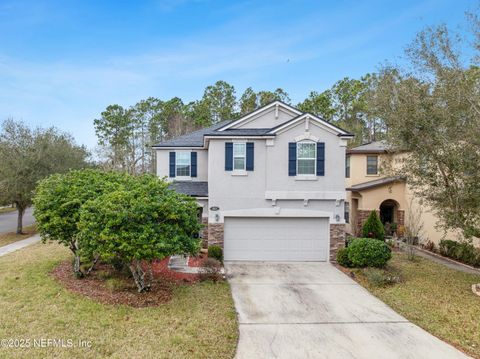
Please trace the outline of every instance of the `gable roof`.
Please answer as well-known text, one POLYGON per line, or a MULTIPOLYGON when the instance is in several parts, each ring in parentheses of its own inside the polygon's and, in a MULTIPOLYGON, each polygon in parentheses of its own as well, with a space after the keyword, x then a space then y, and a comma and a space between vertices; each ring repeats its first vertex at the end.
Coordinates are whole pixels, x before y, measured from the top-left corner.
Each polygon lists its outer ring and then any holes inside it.
POLYGON ((267 134, 274 134, 281 130, 290 126, 307 118, 310 120, 311 119, 333 131, 337 133, 338 136, 345 137, 353 137, 354 135, 347 131, 342 129, 339 127, 319 117, 309 113, 303 113, 283 123, 272 128, 267 134))
POLYGON ((298 109, 291 106, 279 100, 275 100, 243 116, 237 120, 231 122, 218 129, 218 131, 224 131, 234 126, 236 126, 250 119, 250 118, 275 106, 279 106, 283 108, 296 114, 297 116, 302 114, 303 112, 298 109))
POLYGON ((240 136, 245 137, 270 137, 275 136, 277 132, 307 118, 316 122, 328 130, 335 133, 340 137, 353 137, 354 135, 327 121, 319 117, 309 113, 304 113, 293 107, 278 100, 276 100, 251 112, 237 120, 227 120, 206 128, 195 131, 154 145, 153 148, 185 147, 189 148, 194 147, 204 148, 205 144, 205 137, 225 136, 230 137, 240 136), (272 128, 231 128, 232 126, 237 125, 266 110, 276 105, 280 106, 298 115, 293 118, 272 128))
POLYGON ((347 154, 366 154, 370 153, 374 154, 379 153, 377 154, 389 152, 388 151, 389 148, 386 141, 382 140, 380 141, 374 141, 363 144, 352 148, 347 150, 347 154))
POLYGON ((394 176, 390 177, 387 177, 357 184, 350 187, 345 190, 356 191, 361 191, 381 186, 397 182, 404 181, 405 181, 405 177, 401 176, 394 176))

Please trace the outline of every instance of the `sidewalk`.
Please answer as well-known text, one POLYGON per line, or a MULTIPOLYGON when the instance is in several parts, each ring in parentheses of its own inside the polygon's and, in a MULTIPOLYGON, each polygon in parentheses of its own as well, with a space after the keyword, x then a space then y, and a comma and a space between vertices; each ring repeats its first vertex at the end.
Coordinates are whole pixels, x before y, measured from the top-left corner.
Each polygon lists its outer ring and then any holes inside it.
POLYGON ((23 240, 19 241, 0 247, 0 257, 20 249, 30 245, 38 242, 41 240, 39 234, 38 234, 33 235, 33 236, 23 240))

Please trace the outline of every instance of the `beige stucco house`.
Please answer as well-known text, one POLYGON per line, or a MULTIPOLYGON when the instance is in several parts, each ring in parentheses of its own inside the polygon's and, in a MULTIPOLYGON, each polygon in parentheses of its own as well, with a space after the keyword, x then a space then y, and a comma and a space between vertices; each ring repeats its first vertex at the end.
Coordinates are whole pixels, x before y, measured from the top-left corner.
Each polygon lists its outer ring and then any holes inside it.
POLYGON ((405 226, 410 225, 409 221, 416 221, 421 224, 423 228, 419 236, 420 242, 431 241, 438 245, 439 241, 443 239, 459 240, 459 234, 454 232, 446 232, 436 228, 439 220, 434 211, 415 197, 405 177, 389 175, 395 168, 399 168, 399 163, 406 154, 389 151, 385 141, 376 141, 346 150, 346 182, 347 194, 345 206, 346 232, 355 235, 359 235, 363 224, 372 210, 377 210, 382 223, 395 223, 397 227, 397 233, 402 232, 405 226))
POLYGON ((176 190, 195 197, 201 209, 201 219, 205 226, 202 235, 208 245, 216 244, 224 246, 224 260, 307 261, 327 261, 335 255, 336 247, 343 246, 345 237, 344 204, 346 198, 345 183, 345 158, 347 143, 351 134, 314 115, 306 113, 279 101, 275 101, 237 120, 227 121, 156 145, 157 175, 168 179, 176 190))

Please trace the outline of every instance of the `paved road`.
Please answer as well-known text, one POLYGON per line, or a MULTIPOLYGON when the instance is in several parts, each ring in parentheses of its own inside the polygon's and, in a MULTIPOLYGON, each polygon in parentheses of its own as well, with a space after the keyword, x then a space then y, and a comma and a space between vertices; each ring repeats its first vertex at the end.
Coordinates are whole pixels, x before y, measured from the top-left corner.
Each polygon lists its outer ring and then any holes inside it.
POLYGON ((26 239, 19 241, 3 246, 0 247, 0 257, 30 245, 34 243, 38 243, 41 239, 39 234, 37 234, 26 239))
MULTIPOLYGON (((0 233, 3 233, 16 231, 17 225, 17 218, 18 214, 16 210, 15 212, 11 212, 0 214, 0 233)), ((33 208, 28 208, 25 213, 23 219, 23 226, 28 226, 36 222, 33 216, 33 208)))
POLYGON ((276 263, 254 262, 246 264, 239 262, 226 262, 226 269, 239 319, 240 335, 236 359, 263 358, 333 358, 337 359, 352 358, 428 358, 443 359, 468 358, 466 355, 405 319, 350 278, 328 263, 276 263))

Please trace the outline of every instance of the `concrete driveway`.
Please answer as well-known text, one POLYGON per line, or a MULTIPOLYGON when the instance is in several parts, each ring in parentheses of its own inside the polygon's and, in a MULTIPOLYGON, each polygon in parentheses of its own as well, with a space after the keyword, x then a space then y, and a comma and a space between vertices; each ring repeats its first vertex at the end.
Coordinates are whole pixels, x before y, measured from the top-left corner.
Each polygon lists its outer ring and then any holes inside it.
POLYGON ((237 359, 268 358, 424 358, 468 358, 464 354, 408 321, 329 263, 308 263, 227 262, 226 268, 240 324, 240 336, 237 354, 237 359))

